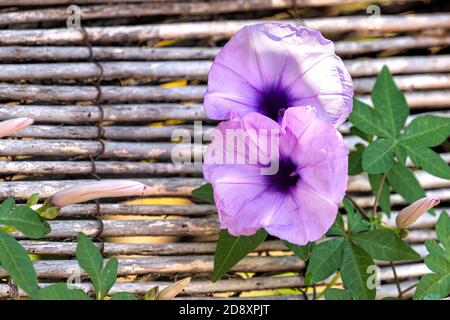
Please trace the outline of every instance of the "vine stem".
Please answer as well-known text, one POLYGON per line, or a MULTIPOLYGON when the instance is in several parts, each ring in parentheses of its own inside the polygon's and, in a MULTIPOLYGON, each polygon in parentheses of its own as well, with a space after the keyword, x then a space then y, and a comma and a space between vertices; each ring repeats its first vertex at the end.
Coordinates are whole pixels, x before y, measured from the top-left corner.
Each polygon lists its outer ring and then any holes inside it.
POLYGON ((399 294, 398 293, 398 298, 402 299, 403 295, 403 292, 402 292, 399 279, 397 275, 394 263, 391 261, 390 260, 390 265, 393 271, 393 273, 395 280, 397 289, 399 294))
POLYGON ((346 194, 345 196, 359 212, 368 220, 370 220, 370 219, 366 211, 356 203, 356 202, 350 195, 346 194))
POLYGON ((379 199, 380 198, 382 189, 387 176, 387 172, 385 172, 382 177, 380 183, 376 192, 373 207, 373 216, 375 216, 377 212, 377 210, 379 199))
POLYGON ((316 296, 314 300, 318 300, 322 298, 324 295, 327 289, 328 289, 332 287, 336 284, 340 277, 340 276, 339 272, 336 272, 335 276, 333 278, 327 285, 325 289, 321 291, 319 295, 316 296))

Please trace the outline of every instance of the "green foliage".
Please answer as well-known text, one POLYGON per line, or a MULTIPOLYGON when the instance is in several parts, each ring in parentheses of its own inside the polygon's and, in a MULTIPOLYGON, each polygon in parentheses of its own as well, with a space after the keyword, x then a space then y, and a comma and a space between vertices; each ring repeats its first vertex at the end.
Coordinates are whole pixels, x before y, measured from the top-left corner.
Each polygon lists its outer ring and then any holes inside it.
POLYGON ((295 255, 301 259, 301 260, 306 261, 308 260, 312 249, 314 245, 313 243, 309 243, 303 246, 301 246, 294 244, 290 243, 287 241, 283 240, 284 245, 292 251, 295 255))
POLYGON ((421 278, 414 294, 414 299, 423 300, 438 299, 442 299, 450 294, 450 217, 447 212, 443 211, 440 216, 436 225, 436 229, 437 237, 440 243, 433 241, 427 241, 426 246, 429 253, 425 258, 425 264, 433 273, 425 275, 421 278))
POLYGON ((353 176, 359 174, 363 172, 362 163, 361 164, 362 159, 362 155, 364 151, 365 147, 364 145, 360 144, 356 144, 356 147, 355 145, 356 150, 351 152, 350 153, 349 155, 348 174, 353 176))
POLYGON ((353 300, 353 298, 352 296, 347 290, 334 288, 330 288, 325 291, 325 296, 326 300, 353 300))
POLYGON ((40 238, 46 235, 50 232, 50 227, 48 223, 44 220, 32 209, 25 205, 20 205, 16 206, 14 199, 8 197, 0 206, 0 224, 4 224, 14 228, 21 232, 26 236, 32 238, 40 238))
POLYGON ((25 291, 29 296, 36 297, 39 289, 37 280, 37 276, 31 260, 23 247, 18 243, 16 239, 11 236, 4 231, 0 231, 0 265, 7 271, 19 288, 25 291))
POLYGON ((409 111, 404 95, 397 87, 387 67, 384 67, 378 76, 371 95, 373 107, 356 99, 354 101, 353 111, 349 119, 354 126, 350 130, 362 132, 367 135, 358 135, 368 142, 367 147, 359 147, 351 153, 349 165, 349 174, 356 174, 360 172, 367 172, 371 183, 372 191, 378 190, 376 185, 379 180, 379 174, 387 173, 387 179, 380 195, 379 206, 389 215, 390 209, 389 193, 391 187, 410 203, 424 196, 425 192, 420 185, 411 170, 406 167, 407 157, 411 159, 415 166, 419 167, 433 175, 446 179, 450 179, 450 166, 434 151, 430 147, 438 146, 450 136, 450 118, 431 115, 418 116, 410 123, 408 127, 404 128, 409 111))
POLYGON ((267 232, 261 228, 255 235, 249 236, 239 236, 237 237, 230 235, 226 229, 222 229, 219 236, 215 253, 214 264, 214 269, 212 275, 212 281, 216 281, 219 279, 236 264, 254 250, 264 241, 267 236, 267 232))
POLYGON ((91 300, 90 298, 83 290, 75 288, 69 288, 66 283, 60 283, 48 286, 47 286, 39 290, 37 295, 37 299, 42 300, 91 300))
POLYGON ((208 183, 198 188, 193 190, 192 193, 193 198, 197 199, 210 204, 214 204, 214 200, 213 193, 212 185, 208 183))
POLYGON ((371 184, 371 191, 376 198, 381 183, 382 183, 381 188, 381 193, 380 191, 379 197, 378 204, 387 215, 390 216, 391 210, 390 191, 390 187, 389 182, 385 178, 383 182, 383 175, 381 174, 370 174, 368 175, 370 186, 371 184))
POLYGON ((95 245, 86 235, 79 233, 77 238, 78 242, 76 253, 76 257, 81 268, 87 272, 93 284, 96 294, 96 298, 99 300, 103 300, 115 282, 117 277, 118 261, 116 258, 111 258, 103 268, 103 258, 97 247, 95 245))
POLYGON ((137 300, 137 298, 134 294, 126 292, 120 292, 116 293, 111 296, 111 300, 137 300))

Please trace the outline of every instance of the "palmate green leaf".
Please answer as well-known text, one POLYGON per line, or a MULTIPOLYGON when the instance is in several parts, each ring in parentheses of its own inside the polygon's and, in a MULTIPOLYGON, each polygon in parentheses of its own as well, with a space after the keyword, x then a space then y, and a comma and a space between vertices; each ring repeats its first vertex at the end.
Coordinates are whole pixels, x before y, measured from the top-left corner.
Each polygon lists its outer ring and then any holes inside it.
POLYGON ((301 259, 301 260, 306 261, 310 258, 309 257, 314 245, 314 243, 309 243, 303 246, 298 245, 290 243, 290 242, 283 240, 283 244, 292 251, 295 255, 301 259))
POLYGON ((393 164, 393 155, 396 144, 396 141, 392 139, 380 139, 373 142, 364 150, 362 158, 362 166, 364 170, 368 173, 375 174, 387 172, 389 170, 390 170, 393 164))
POLYGON ((373 136, 371 135, 369 135, 358 129, 357 127, 353 126, 350 129, 350 134, 361 138, 366 141, 371 142, 373 138, 373 136))
POLYGON ((60 283, 48 286, 47 286, 39 290, 37 297, 37 299, 42 300, 91 300, 90 298, 83 290, 75 288, 70 288, 64 283, 60 283))
POLYGON ((326 300, 353 300, 353 298, 351 294, 346 290, 344 289, 330 288, 325 291, 325 296, 326 300))
POLYGON ((117 293, 116 293, 111 296, 111 300, 126 300, 130 301, 133 300, 137 300, 137 298, 134 294, 126 292, 119 292, 117 293))
POLYGON ((360 213, 355 210, 352 204, 349 200, 345 198, 343 202, 347 215, 347 219, 348 229, 351 233, 356 233, 365 231, 369 229, 369 225, 365 222, 368 220, 364 220, 360 213))
POLYGON ((329 236, 344 236, 345 234, 345 229, 343 219, 340 213, 338 212, 336 216, 336 218, 333 224, 327 232, 326 235, 329 236))
POLYGON ((427 256, 426 256, 424 260, 428 268, 432 271, 436 273, 443 274, 450 273, 450 262, 445 258, 438 255, 431 254, 427 256))
POLYGON ((385 122, 381 117, 372 107, 357 99, 353 99, 353 109, 351 114, 349 118, 349 121, 360 130, 369 135, 375 135, 381 137, 394 137, 394 136, 387 126, 385 122))
POLYGON ((365 232, 351 235, 351 240, 354 242, 365 251, 374 259, 388 261, 404 261, 420 259, 420 255, 411 248, 407 243, 396 236, 393 232, 386 230, 373 230, 365 232))
POLYGON ((409 109, 404 95, 397 87, 391 74, 386 66, 384 66, 378 76, 371 95, 374 106, 375 109, 387 125, 391 137, 397 137, 407 118, 409 113, 409 109))
POLYGON ((432 147, 440 145, 444 141, 450 136, 450 118, 446 117, 442 117, 431 115, 424 115, 416 118, 410 123, 405 132, 400 138, 400 142, 410 143, 414 144, 419 143, 425 146, 432 147))
POLYGON ((268 234, 265 230, 261 229, 254 235, 250 236, 239 236, 237 237, 230 235, 226 229, 222 229, 219 236, 215 253, 214 264, 214 269, 212 275, 212 281, 214 282, 221 278, 225 273, 241 260, 247 256, 251 252, 255 250, 266 238, 268 234))
POLYGON ((438 300, 443 298, 450 294, 450 272, 444 275, 440 274, 429 274, 425 275, 421 278, 414 294, 414 300, 438 300))
POLYGON ((215 203, 213 195, 213 192, 212 185, 208 183, 209 184, 202 185, 201 187, 197 188, 192 191, 192 196, 197 199, 207 203, 213 204, 215 203))
POLYGON ((371 266, 375 265, 374 260, 363 250, 348 240, 344 240, 344 251, 340 270, 345 289, 346 289, 356 298, 360 300, 370 300, 375 299, 376 289, 369 286, 369 277, 373 275, 369 271, 371 266))
MULTIPOLYGON (((378 204, 387 215, 389 218, 391 212, 390 189, 389 183, 386 178, 383 183, 379 197, 378 204)), ((368 176, 371 187, 372 195, 376 196, 379 189, 380 184, 382 180, 383 175, 381 174, 373 175, 375 174, 369 174, 368 176)))
POLYGON ((362 155, 365 148, 364 145, 360 144, 356 144, 356 150, 351 152, 350 151, 348 162, 348 174, 351 175, 355 175, 359 174, 363 172, 362 163, 362 155))
POLYGON ((424 170, 436 176, 446 179, 450 179, 450 166, 435 152, 429 148, 418 144, 410 143, 402 143, 401 145, 405 148, 409 156, 415 165, 419 166, 424 170))
POLYGON ((387 179, 392 188, 404 198, 407 202, 411 203, 421 198, 425 197, 425 193, 418 181, 412 172, 407 168, 397 163, 395 163, 392 168, 387 175, 387 179))
POLYGON ((306 274, 305 283, 307 285, 319 282, 327 278, 331 275, 338 269, 341 264, 344 247, 344 238, 338 238, 321 242, 315 246, 311 254, 306 274))
POLYGON ((36 297, 39 289, 35 269, 25 249, 20 245, 16 239, 3 231, 0 231, 0 265, 7 271, 19 288, 23 290, 31 297, 36 297))
POLYGON ((447 259, 448 262, 450 262, 450 256, 444 248, 434 240, 426 240, 425 243, 427 250, 431 255, 434 255, 439 256, 445 259, 447 259))
POLYGON ((408 155, 407 154, 406 150, 399 144, 397 144, 395 149, 394 152, 397 162, 402 165, 406 167, 406 163, 408 155))
POLYGON ((35 212, 27 206, 23 205, 18 206, 14 209, 9 210, 11 202, 10 201, 6 207, 0 207, 0 223, 13 227, 21 232, 28 237, 33 238, 40 238, 48 234, 51 230, 50 225, 35 212))
POLYGON ((442 211, 438 220, 436 224, 436 233, 439 241, 443 244, 446 249, 450 252, 450 218, 449 214, 445 211, 442 211))

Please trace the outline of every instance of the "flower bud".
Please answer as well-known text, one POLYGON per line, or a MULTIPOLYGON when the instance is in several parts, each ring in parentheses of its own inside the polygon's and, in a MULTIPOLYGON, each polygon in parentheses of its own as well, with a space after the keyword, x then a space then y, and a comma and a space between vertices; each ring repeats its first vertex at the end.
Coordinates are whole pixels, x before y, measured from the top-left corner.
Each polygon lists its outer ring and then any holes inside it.
POLYGON ((64 189, 54 194, 51 198, 52 204, 60 208, 68 205, 85 202, 93 199, 115 197, 138 196, 143 194, 147 186, 139 182, 124 180, 106 180, 101 181, 85 183, 64 189))
POLYGON ((31 125, 34 121, 33 119, 29 118, 14 118, 12 119, 11 119, 0 122, 0 137, 6 136, 13 132, 20 130, 31 125))
POLYGON ((410 205, 406 207, 401 210, 396 218, 396 223, 399 228, 405 229, 411 225, 422 215, 430 209, 434 207, 440 203, 439 198, 432 196, 428 197, 425 197, 416 201, 410 205))

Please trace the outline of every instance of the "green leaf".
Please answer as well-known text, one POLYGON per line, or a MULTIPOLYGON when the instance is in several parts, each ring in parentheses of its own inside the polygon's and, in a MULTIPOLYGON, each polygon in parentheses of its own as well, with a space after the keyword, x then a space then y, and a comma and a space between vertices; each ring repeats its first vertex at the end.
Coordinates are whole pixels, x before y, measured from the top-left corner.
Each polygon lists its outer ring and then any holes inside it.
POLYGON ((329 236, 344 236, 345 234, 345 229, 343 220, 341 214, 338 212, 335 220, 333 224, 327 232, 326 235, 329 236))
POLYGON ((16 239, 3 231, 0 231, 0 263, 9 274, 17 285, 20 288, 26 292, 31 297, 36 297, 38 290, 39 290, 36 273, 32 262, 24 248, 20 245, 16 239))
POLYGON ((427 249, 430 254, 442 257, 446 259, 450 262, 450 257, 447 253, 445 249, 439 244, 436 241, 432 240, 426 240, 425 243, 427 249))
POLYGON ((347 213, 347 217, 348 229, 351 233, 356 233, 368 230, 369 226, 365 223, 365 221, 359 212, 356 212, 351 202, 346 198, 343 199, 344 207, 347 213))
POLYGON ((395 163, 392 169, 388 172, 387 177, 389 183, 395 191, 401 195, 407 202, 411 203, 421 198, 425 197, 425 193, 418 181, 412 172, 407 168, 401 165, 402 164, 395 163))
MULTIPOLYGON (((387 179, 385 179, 382 186, 378 202, 379 205, 386 214, 390 217, 391 210, 390 191, 390 187, 388 182, 387 179)), ((370 174, 368 175, 371 188, 373 196, 377 196, 377 193, 379 189, 380 184, 382 180, 383 175, 382 174, 372 175, 374 174, 370 174)))
POLYGON ((212 281, 214 282, 221 278, 225 273, 241 260, 247 256, 251 252, 255 250, 267 237, 267 232, 261 228, 255 235, 249 236, 239 236, 237 237, 230 235, 226 229, 222 229, 219 236, 216 249, 214 263, 214 269, 212 275, 212 281))
POLYGON ((432 115, 424 115, 416 118, 410 123, 405 132, 400 138, 400 142, 411 143, 419 143, 425 146, 432 147, 440 145, 444 141, 450 136, 450 118, 446 117, 440 117, 432 115))
POLYGON ((429 148, 422 146, 418 144, 410 144, 402 143, 402 145, 406 150, 414 164, 420 167, 433 175, 446 179, 450 179, 450 166, 435 152, 429 148))
POLYGON ((351 239, 359 246, 367 252, 372 258, 379 260, 390 261, 415 260, 420 259, 420 255, 411 248, 406 242, 402 240, 393 233, 387 230, 382 230, 380 229, 351 235, 351 239))
POLYGON ((406 167, 407 157, 408 156, 406 150, 399 144, 397 144, 395 149, 394 152, 395 155, 398 163, 399 163, 406 167))
POLYGON ((99 290, 99 300, 103 300, 104 298, 115 283, 117 278, 118 262, 117 258, 111 258, 106 264, 104 268, 101 273, 101 277, 100 281, 101 287, 99 290))
POLYGON ((215 203, 214 201, 212 185, 208 183, 192 191, 192 196, 197 199, 207 203, 213 204, 215 203))
POLYGON ((350 129, 350 134, 361 138, 366 141, 371 142, 373 138, 373 136, 367 134, 357 128, 358 127, 352 126, 350 129))
POLYGON ((306 274, 305 283, 307 285, 319 282, 327 278, 331 275, 338 269, 341 264, 343 251, 344 238, 337 238, 318 243, 314 248, 311 254, 306 274))
POLYGON ((370 267, 375 265, 373 259, 363 250, 349 241, 348 239, 344 243, 344 250, 341 268, 341 275, 345 288, 356 298, 362 300, 371 300, 375 298, 376 290, 375 288, 369 288, 369 278, 372 274, 370 272, 370 267))
POLYGON ((362 165, 364 170, 369 173, 375 174, 379 173, 383 173, 391 169, 393 162, 393 154, 396 143, 393 139, 380 139, 373 142, 364 150, 362 158, 362 165))
POLYGON ((349 155, 348 172, 349 175, 355 175, 359 174, 363 172, 362 163, 362 155, 365 148, 362 144, 358 144, 354 147, 356 147, 356 151, 352 151, 349 155))
POLYGON ((450 219, 449 215, 446 211, 442 211, 438 220, 436 224, 436 232, 438 240, 442 243, 447 250, 450 250, 450 219))
POLYGON ((353 300, 353 298, 351 294, 346 290, 344 289, 330 288, 325 291, 325 296, 326 300, 353 300))
POLYGON ((38 203, 39 199, 39 193, 35 193, 31 195, 27 200, 26 204, 29 208, 30 207, 38 203))
POLYGON ((415 300, 436 300, 441 299, 445 297, 450 294, 450 273, 444 275, 438 274, 428 274, 423 276, 420 280, 415 292, 414 297, 415 300))
POLYGON ((95 245, 87 236, 82 233, 78 233, 77 240, 78 242, 76 250, 76 257, 81 268, 87 272, 93 284, 97 297, 101 296, 101 291, 102 287, 101 280, 101 275, 103 267, 103 258, 97 247, 95 245))
MULTIPOLYGON (((33 238, 41 238, 49 233, 51 229, 48 223, 44 220, 34 211, 27 206, 21 205, 11 210, 3 209, 3 205, 0 209, 0 223, 11 226, 18 230, 28 237, 33 238)), ((5 207, 5 208, 9 208, 9 205, 5 207)))
POLYGON ((394 137, 391 133, 385 123, 381 117, 372 107, 357 99, 353 99, 353 109, 349 119, 358 129, 369 135, 375 135, 381 137, 394 137))
POLYGON ((134 294, 126 292, 120 292, 116 293, 111 296, 111 300, 137 300, 137 298, 134 294))
POLYGON ((371 95, 375 110, 377 111, 380 116, 386 123, 391 137, 397 137, 407 118, 409 113, 409 109, 404 95, 397 87, 391 74, 386 66, 384 66, 378 76, 371 95))
POLYGON ((292 251, 295 255, 301 259, 301 260, 306 261, 309 259, 310 254, 313 247, 313 243, 309 243, 303 246, 296 245, 284 240, 282 241, 284 245, 292 251))
POLYGON ((437 255, 429 254, 431 255, 426 256, 424 260, 428 268, 433 272, 443 274, 450 273, 450 263, 447 259, 437 255))
POLYGON ((91 300, 90 298, 83 290, 74 288, 70 288, 64 283, 59 283, 53 285, 47 286, 39 290, 37 297, 40 300, 91 300))

